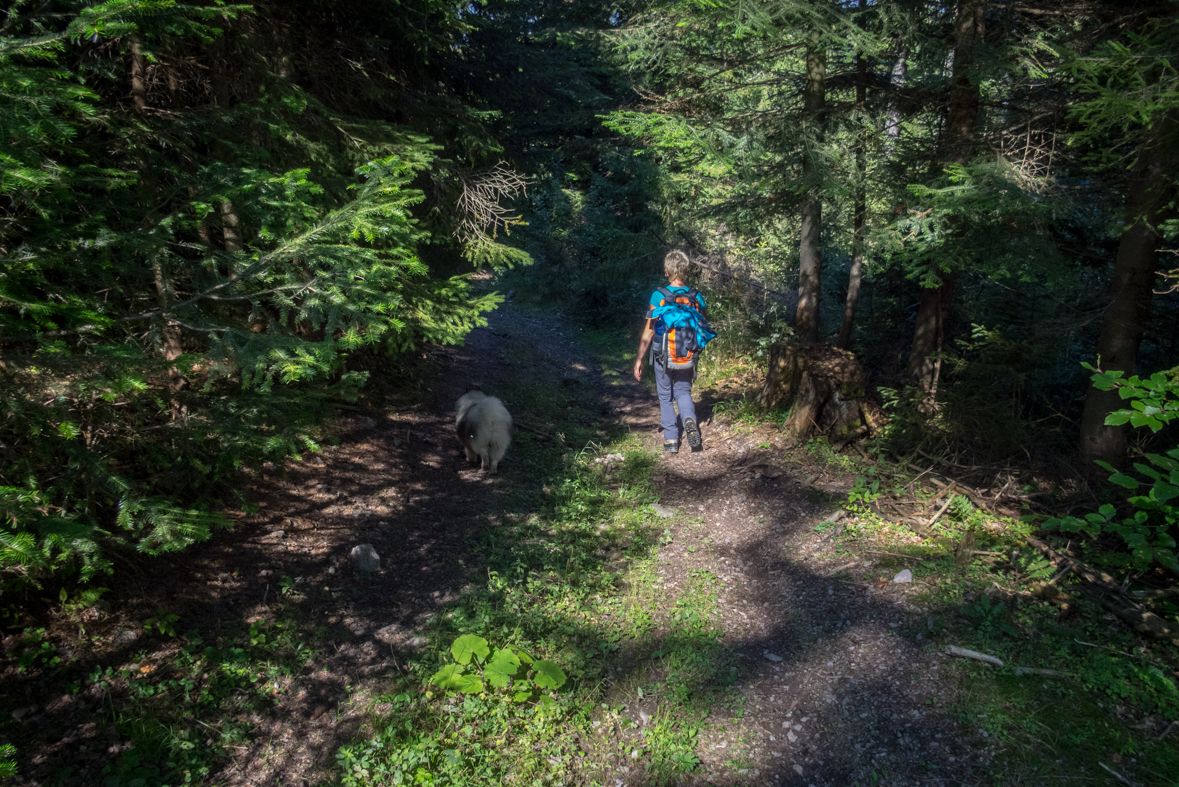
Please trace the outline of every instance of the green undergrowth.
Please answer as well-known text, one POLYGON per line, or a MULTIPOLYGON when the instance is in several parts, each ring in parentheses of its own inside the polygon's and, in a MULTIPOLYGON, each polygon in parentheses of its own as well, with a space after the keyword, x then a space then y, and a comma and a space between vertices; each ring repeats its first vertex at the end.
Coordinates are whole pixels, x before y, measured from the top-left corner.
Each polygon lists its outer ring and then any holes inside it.
POLYGON ((560 339, 576 342, 584 351, 553 364, 522 331, 536 329, 508 326, 507 360, 536 373, 512 375, 496 393, 507 401, 518 423, 526 425, 515 438, 502 496, 488 513, 496 522, 476 536, 481 580, 443 610, 427 630, 429 644, 368 706, 369 732, 337 752, 337 772, 343 785, 396 784, 479 785, 502 782, 526 785, 611 783, 618 762, 643 773, 644 784, 676 784, 698 765, 694 745, 713 701, 733 680, 716 621, 716 576, 701 570, 684 587, 672 590, 662 586, 657 551, 672 533, 649 505, 657 500, 651 478, 658 458, 649 445, 611 420, 605 392, 631 368, 633 349, 625 338, 564 327, 560 339))
MULTIPOLYGON (((73 765, 62 765, 52 773, 52 783, 67 783, 72 778, 109 787, 158 787, 203 782, 225 762, 232 750, 251 741, 254 717, 266 714, 318 650, 324 633, 308 626, 300 607, 310 599, 295 591, 295 582, 288 577, 280 583, 281 600, 271 602, 269 617, 238 624, 227 624, 207 640, 194 630, 176 633, 183 620, 163 607, 146 622, 140 648, 121 657, 118 663, 83 664, 48 642, 44 628, 25 631, 19 670, 35 673, 78 701, 98 706, 100 726, 117 732, 122 744, 112 747, 94 772, 76 773, 73 765)), ((15 726, 0 733, 16 733, 15 726)))
POLYGON ((911 475, 894 476, 872 470, 858 477, 844 505, 850 515, 843 522, 819 524, 818 530, 837 532, 833 541, 835 552, 875 559, 872 579, 888 581, 903 568, 912 570, 915 593, 908 598, 916 610, 904 635, 937 646, 954 645, 1001 658, 1003 668, 966 660, 952 661, 961 678, 952 709, 967 728, 978 730, 980 743, 997 745, 989 776, 995 785, 1031 785, 1106 777, 1103 764, 1143 785, 1172 785, 1179 768, 1179 744, 1157 736, 1164 725, 1179 718, 1179 649, 1127 627, 1101 606, 1081 594, 1072 575, 1057 576, 1057 569, 1026 541, 1035 529, 1031 522, 995 519, 962 495, 953 496, 929 538, 917 538, 912 530, 881 513, 872 503, 889 489, 918 499, 934 497, 934 484, 927 490, 911 475))
MULTIPOLYGON (((409 674, 391 684, 372 713, 373 736, 338 751, 341 780, 345 785, 418 783, 474 785, 503 780, 521 784, 565 784, 577 774, 591 782, 604 780, 610 751, 646 769, 651 784, 670 784, 697 765, 694 743, 720 672, 728 676, 715 621, 715 576, 700 570, 686 588, 669 596, 659 586, 656 551, 664 532, 649 504, 655 499, 648 479, 656 457, 629 435, 620 438, 565 456, 565 477, 548 488, 540 510, 508 516, 479 545, 488 581, 451 604, 431 628, 429 653, 409 663, 409 674), (634 722, 639 705, 657 702, 658 710, 642 729, 634 722), (456 651, 464 641, 484 647, 464 662, 456 651), (542 683, 538 664, 560 676, 542 683)), ((543 468, 548 446, 542 445, 533 461, 543 468)))

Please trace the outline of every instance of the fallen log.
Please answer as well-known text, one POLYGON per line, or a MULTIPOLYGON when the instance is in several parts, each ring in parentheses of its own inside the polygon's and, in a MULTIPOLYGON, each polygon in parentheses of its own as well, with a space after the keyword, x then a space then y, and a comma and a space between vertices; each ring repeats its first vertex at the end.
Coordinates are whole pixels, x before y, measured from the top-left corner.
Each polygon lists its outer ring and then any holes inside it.
POLYGON ((1060 553, 1044 542, 1029 536, 1027 541, 1042 552, 1053 564, 1071 571, 1082 579, 1081 586, 1083 592, 1092 599, 1098 602, 1116 616, 1135 627, 1179 646, 1179 631, 1168 624, 1164 619, 1123 596, 1120 585, 1110 575, 1093 568, 1083 562, 1060 553))
POLYGON ((955 656, 979 661, 996 666, 1003 667, 1004 663, 1001 659, 990 655, 952 645, 947 645, 945 649, 948 654, 955 656))
POLYGON ((1179 647, 1179 631, 1168 625, 1163 618, 1120 596, 1113 595, 1106 589, 1083 582, 1080 586, 1087 595, 1100 603, 1116 616, 1135 627, 1179 647))
POLYGON ((1143 599, 1152 599, 1165 598, 1173 596, 1179 596, 1179 588, 1168 588, 1163 589, 1132 591, 1128 594, 1134 598, 1143 599))
POLYGON ((1077 575, 1090 582, 1111 591, 1120 593, 1120 586, 1111 575, 1093 568, 1081 561, 1058 552, 1046 543, 1034 537, 1028 536, 1028 543, 1040 550, 1053 564, 1061 568, 1067 568, 1077 575))
POLYGON ((1045 668, 1019 667, 1014 667, 1015 674, 1020 676, 1025 675, 1039 675, 1053 677, 1063 677, 1070 678, 1074 676, 1069 673, 1045 668))

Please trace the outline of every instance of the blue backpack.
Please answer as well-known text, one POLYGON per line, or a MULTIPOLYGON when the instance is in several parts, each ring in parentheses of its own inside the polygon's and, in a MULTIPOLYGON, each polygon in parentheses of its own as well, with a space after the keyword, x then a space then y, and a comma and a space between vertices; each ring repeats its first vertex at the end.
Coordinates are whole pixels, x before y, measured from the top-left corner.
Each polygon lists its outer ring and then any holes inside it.
POLYGON ((690 288, 686 293, 674 293, 670 288, 662 287, 657 290, 663 298, 662 305, 653 308, 651 316, 655 321, 655 328, 659 343, 653 351, 653 359, 657 358, 666 370, 694 368, 701 350, 716 336, 700 308, 698 299, 699 291, 690 288))

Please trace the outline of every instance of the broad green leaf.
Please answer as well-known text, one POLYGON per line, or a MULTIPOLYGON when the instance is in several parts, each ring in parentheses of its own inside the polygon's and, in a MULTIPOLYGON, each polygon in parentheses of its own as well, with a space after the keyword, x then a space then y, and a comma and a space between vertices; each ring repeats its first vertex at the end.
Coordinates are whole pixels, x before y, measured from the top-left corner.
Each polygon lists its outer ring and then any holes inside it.
POLYGON ((1165 504, 1179 495, 1179 487, 1171 484, 1159 481, 1161 482, 1156 483, 1152 491, 1155 499, 1159 504, 1165 504))
MULTIPOLYGON (((1159 510, 1163 506, 1155 499, 1149 495, 1134 495, 1128 498, 1128 502, 1137 509, 1142 509, 1142 513, 1159 510)), ((1153 489, 1150 493, 1153 494, 1153 489)))
POLYGON ((484 689, 484 683, 477 677, 469 675, 463 675, 458 678, 458 682, 456 687, 458 691, 465 693, 472 694, 481 693, 484 689))
POLYGON ((528 700, 531 696, 531 691, 518 691, 513 696, 513 700, 518 703, 524 702, 528 700))
POLYGON ((459 690, 464 678, 461 666, 455 664, 451 664, 443 667, 434 674, 429 680, 430 683, 439 687, 445 690, 459 690))
POLYGON ((566 681, 566 677, 564 673, 558 665, 550 661, 542 660, 537 660, 534 665, 535 674, 534 678, 535 684, 541 688, 556 689, 561 687, 566 681))
POLYGON ((541 695, 538 700, 537 705, 538 710, 546 711, 551 710, 555 710, 559 707, 557 702, 550 697, 545 695, 541 695))
POLYGON ((1166 456, 1155 453, 1148 453, 1144 455, 1150 461, 1152 465, 1165 469, 1173 467, 1173 460, 1166 456))
POLYGON ((1153 480, 1161 480, 1161 474, 1156 470, 1148 465, 1141 463, 1134 463, 1134 468, 1139 472, 1153 480))
POLYGON ((506 659, 495 658, 484 668, 484 675, 490 685, 499 688, 505 688, 511 684, 512 678, 516 673, 518 669, 517 665, 506 659))
POLYGON ((473 656, 477 656, 481 660, 485 659, 490 652, 487 640, 476 635, 466 634, 457 638, 451 646, 452 657, 460 664, 469 664, 473 656))
POLYGON ((1120 473, 1115 473, 1109 477, 1109 481, 1129 489, 1137 489, 1139 485, 1139 482, 1133 478, 1120 473))
MULTIPOLYGON (((1131 416, 1131 412, 1126 410, 1119 410, 1110 413, 1106 416, 1105 425, 1114 426, 1126 424, 1130 421, 1131 416)), ((1109 463, 1104 463, 1098 462, 1104 466, 1109 463)))
POLYGON ((1159 431, 1163 425, 1161 421, 1153 415, 1141 413, 1132 413, 1130 419, 1130 424, 1136 428, 1144 426, 1148 427, 1154 432, 1159 431))
POLYGON ((501 648, 496 650, 492 656, 491 661, 507 661, 518 667, 521 663, 521 658, 510 648, 501 648))

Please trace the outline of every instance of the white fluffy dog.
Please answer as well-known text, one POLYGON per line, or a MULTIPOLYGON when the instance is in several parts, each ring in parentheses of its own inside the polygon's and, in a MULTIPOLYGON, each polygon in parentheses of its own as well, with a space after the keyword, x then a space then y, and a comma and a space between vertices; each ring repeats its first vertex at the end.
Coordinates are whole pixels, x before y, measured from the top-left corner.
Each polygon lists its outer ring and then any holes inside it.
POLYGON ((458 437, 464 448, 466 457, 469 462, 481 461, 482 470, 494 475, 511 441, 512 417, 498 398, 488 396, 481 391, 473 390, 463 395, 457 402, 456 426, 458 437))

